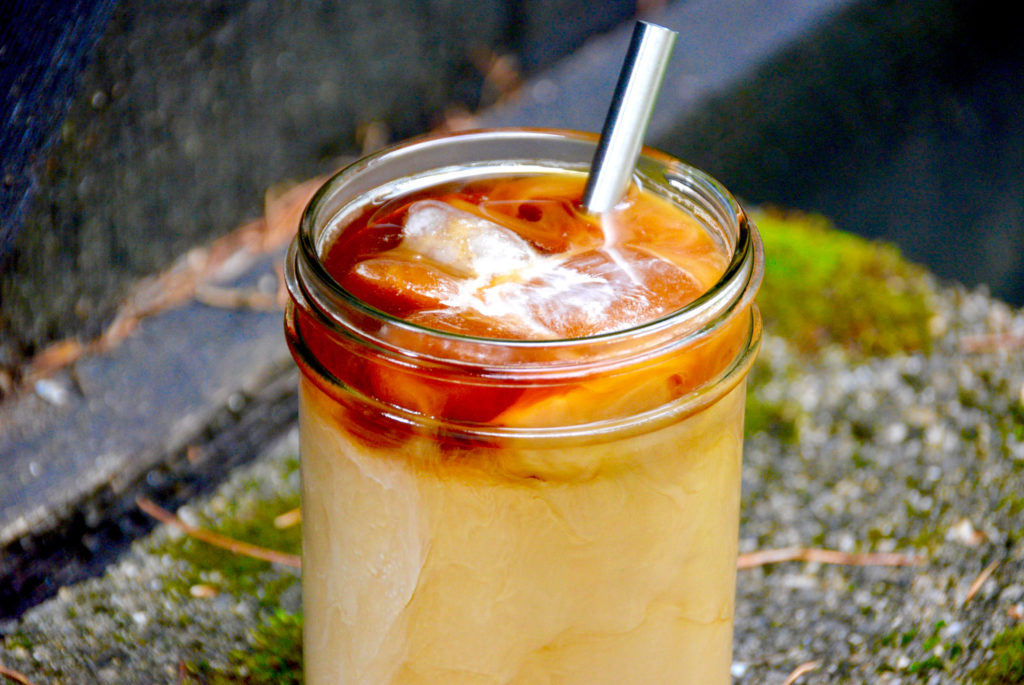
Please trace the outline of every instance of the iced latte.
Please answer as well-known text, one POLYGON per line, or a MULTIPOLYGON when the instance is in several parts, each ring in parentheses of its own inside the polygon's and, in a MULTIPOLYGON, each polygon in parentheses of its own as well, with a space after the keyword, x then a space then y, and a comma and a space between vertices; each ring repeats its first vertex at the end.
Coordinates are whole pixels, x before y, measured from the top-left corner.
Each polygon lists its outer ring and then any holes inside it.
POLYGON ((596 217, 580 203, 594 139, 582 134, 547 131, 489 131, 414 141, 361 161, 334 177, 312 201, 289 259, 288 339, 300 368, 305 676, 307 684, 729 683, 745 377, 761 336, 753 301, 763 268, 758 237, 731 196, 709 177, 655 152, 643 155, 631 191, 615 209, 596 217))

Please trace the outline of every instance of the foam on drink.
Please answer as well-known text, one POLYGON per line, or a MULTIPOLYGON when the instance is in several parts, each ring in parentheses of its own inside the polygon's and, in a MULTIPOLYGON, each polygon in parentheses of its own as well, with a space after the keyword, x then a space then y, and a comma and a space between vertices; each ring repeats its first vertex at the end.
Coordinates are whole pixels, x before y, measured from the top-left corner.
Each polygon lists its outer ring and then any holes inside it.
POLYGON ((580 338, 632 327, 662 317, 682 307, 710 288, 723 272, 728 260, 723 246, 694 219, 660 199, 634 189, 617 209, 598 217, 588 215, 581 205, 584 177, 564 172, 545 176, 471 180, 424 199, 396 198, 348 227, 328 253, 327 264, 343 286, 375 308, 425 326, 468 335, 518 339, 580 338), (353 256, 349 251, 350 240, 358 242, 360 232, 379 232, 382 227, 400 227, 397 244, 374 254, 353 256))

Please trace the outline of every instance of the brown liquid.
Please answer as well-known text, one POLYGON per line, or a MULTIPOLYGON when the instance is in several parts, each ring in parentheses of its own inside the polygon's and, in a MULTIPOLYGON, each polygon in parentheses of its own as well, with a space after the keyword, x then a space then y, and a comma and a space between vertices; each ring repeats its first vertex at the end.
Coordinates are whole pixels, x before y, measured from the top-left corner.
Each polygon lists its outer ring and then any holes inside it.
MULTIPOLYGON (((368 209, 349 223, 330 245, 323 260, 326 268, 345 289, 372 307, 431 329, 489 338, 528 338, 545 328, 550 337, 578 337, 622 329, 664 316, 688 304, 717 281, 728 262, 722 247, 697 221, 660 198, 633 190, 623 208, 604 217, 605 227, 581 210, 582 177, 554 174, 541 177, 486 179, 424 191, 368 209), (447 203, 462 215, 498 222, 520 242, 511 249, 530 250, 525 278, 521 273, 478 276, 411 249, 402 232, 412 207, 435 201, 447 203), (488 316, 473 307, 448 307, 445 298, 473 303, 471 297, 452 295, 461 289, 487 293, 497 292, 510 287, 519 316, 488 316), (563 290, 547 294, 544 270, 561 273, 563 290), (592 293, 601 304, 592 310, 583 306, 592 293)), ((572 424, 633 414, 685 395, 722 372, 739 351, 745 322, 737 321, 715 336, 686 351, 609 374, 605 368, 555 387, 509 382, 505 384, 480 383, 473 367, 425 371, 395 364, 330 333, 298 311, 295 324, 304 345, 329 375, 360 393, 425 416, 457 421, 522 427, 572 424)), ((320 387, 340 400, 336 409, 357 435, 370 443, 391 444, 402 441, 411 428, 376 413, 356 408, 327 384, 320 387)), ((425 354, 456 344, 392 327, 389 341, 425 354)), ((458 229, 442 237, 445 245, 458 242, 458 229)))
POLYGON ((588 215, 580 206, 584 180, 576 175, 476 180, 392 200, 382 207, 369 209, 345 228, 326 253, 324 265, 345 289, 372 307, 423 326, 470 336, 516 339, 579 338, 626 328, 659 318, 685 306, 716 283, 729 261, 722 247, 695 220, 652 195, 634 191, 617 211, 598 217, 588 215), (414 238, 403 238, 403 226, 425 215, 450 222, 447 227, 438 225, 414 238), (481 254, 492 247, 503 255, 481 254))

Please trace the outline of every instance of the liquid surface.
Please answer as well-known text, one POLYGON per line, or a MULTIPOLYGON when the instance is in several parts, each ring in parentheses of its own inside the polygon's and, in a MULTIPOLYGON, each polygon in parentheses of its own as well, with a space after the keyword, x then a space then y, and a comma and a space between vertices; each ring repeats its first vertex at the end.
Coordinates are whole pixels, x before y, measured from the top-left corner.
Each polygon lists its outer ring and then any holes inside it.
POLYGON ((665 316, 691 302, 714 285, 726 268, 728 258, 723 246, 692 217, 662 199, 634 187, 618 209, 596 217, 586 213, 580 204, 585 180, 581 175, 555 173, 546 175, 474 180, 394 199, 364 212, 335 239, 324 259, 327 270, 345 289, 372 307, 425 327, 479 337, 518 339, 579 338, 630 327, 665 316))
MULTIPOLYGON (((678 311, 721 279, 729 258, 721 242, 695 218, 664 199, 633 187, 617 209, 597 217, 582 211, 583 175, 556 170, 542 175, 472 178, 402 194, 363 208, 329 231, 322 260, 327 271, 350 293, 373 308, 429 328, 483 338, 544 340, 583 337, 630 327, 678 311)), ((337 412, 354 434, 372 445, 401 444, 415 429, 378 411, 367 411, 337 389, 341 386, 413 414, 451 421, 525 428, 572 425, 634 415, 684 396, 724 371, 743 346, 750 322, 740 315, 713 334, 682 349, 674 347, 661 356, 610 368, 606 365, 552 383, 483 381, 478 369, 488 365, 511 366, 538 361, 576 364, 578 352, 553 346, 523 351, 496 345, 476 346, 373 321, 375 339, 420 355, 472 361, 469 365, 427 369, 393 362, 374 347, 353 342, 349 336, 337 335, 298 308, 291 337, 298 362, 311 357, 332 381, 320 387, 338 400, 337 412)))

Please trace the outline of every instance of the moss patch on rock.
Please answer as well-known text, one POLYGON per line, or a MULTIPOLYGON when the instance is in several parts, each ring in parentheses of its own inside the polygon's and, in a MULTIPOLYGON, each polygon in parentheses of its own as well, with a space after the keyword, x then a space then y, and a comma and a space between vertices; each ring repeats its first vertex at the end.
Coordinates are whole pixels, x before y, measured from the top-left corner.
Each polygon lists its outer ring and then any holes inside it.
POLYGON ((758 299, 764 319, 766 331, 787 339, 802 352, 815 353, 830 345, 839 345, 853 353, 867 356, 926 350, 930 347, 929 323, 933 316, 931 302, 933 287, 926 270, 903 259, 896 247, 867 240, 835 229, 828 220, 818 215, 761 208, 751 215, 762 237, 765 250, 765 277, 758 299))
MULTIPOLYGON (((165 588, 186 597, 196 586, 208 586, 216 592, 228 592, 239 597, 254 597, 264 608, 276 608, 280 594, 298 582, 298 574, 287 570, 273 568, 270 563, 220 548, 187 536, 181 536, 164 541, 150 550, 153 554, 167 554, 179 562, 164 580, 165 588)), ((301 551, 301 524, 282 528, 275 525, 275 517, 299 507, 300 499, 298 490, 268 495, 258 491, 258 484, 254 481, 248 491, 245 487, 235 498, 220 501, 215 515, 208 513, 197 514, 197 526, 230 538, 288 554, 299 555, 301 551)), ((282 466, 284 480, 298 469, 298 459, 291 458, 282 466)))
MULTIPOLYGON (((297 601, 299 575, 296 570, 281 567, 227 550, 187 536, 179 536, 164 540, 149 549, 153 554, 170 556, 174 561, 172 569, 163 579, 164 590, 185 598, 198 590, 255 599, 258 607, 258 624, 249 632, 247 648, 233 650, 213 663, 205 657, 184 661, 184 683, 259 685, 302 682, 302 613, 297 601), (293 601, 283 601, 286 591, 293 601)), ((233 539, 293 555, 301 554, 301 524, 278 527, 275 518, 300 506, 298 489, 277 490, 258 478, 252 478, 227 497, 215 497, 193 515, 199 527, 233 539)), ((284 459, 274 483, 293 483, 300 465, 297 457, 284 459)))
POLYGON ((973 682, 979 685, 1007 685, 1024 683, 1024 623, 1007 629, 995 637, 990 646, 993 655, 971 674, 973 682))
MULTIPOLYGON (((903 259, 894 246, 867 240, 835 229, 824 216, 762 207, 750 214, 763 239, 765 254, 765 275, 758 298, 766 334, 782 338, 806 360, 819 360, 826 349, 840 349, 853 362, 863 358, 931 350, 934 286, 928 271, 903 259)), ((747 436, 766 431, 786 444, 797 441, 802 411, 794 402, 773 400, 761 391, 771 379, 781 380, 798 369, 778 368, 767 362, 763 351, 750 376, 745 427, 747 436)))
POLYGON ((216 685, 300 685, 303 681, 302 646, 302 614, 293 614, 279 610, 267 616, 266 620, 250 633, 250 650, 234 650, 230 655, 232 669, 228 671, 213 669, 206 663, 190 666, 188 676, 183 682, 216 685))

